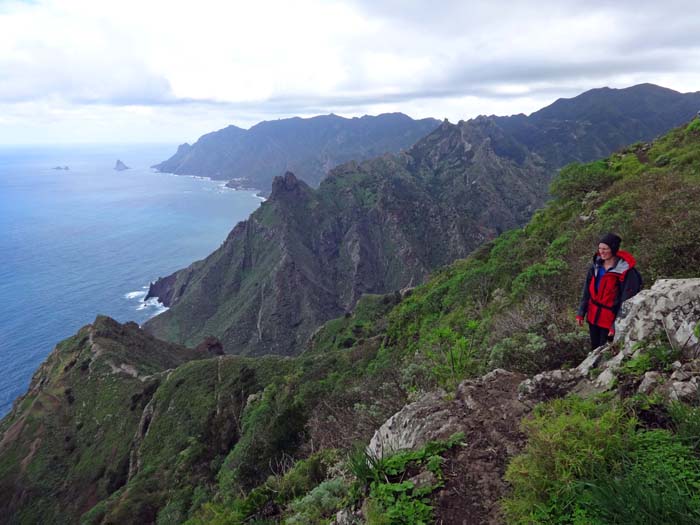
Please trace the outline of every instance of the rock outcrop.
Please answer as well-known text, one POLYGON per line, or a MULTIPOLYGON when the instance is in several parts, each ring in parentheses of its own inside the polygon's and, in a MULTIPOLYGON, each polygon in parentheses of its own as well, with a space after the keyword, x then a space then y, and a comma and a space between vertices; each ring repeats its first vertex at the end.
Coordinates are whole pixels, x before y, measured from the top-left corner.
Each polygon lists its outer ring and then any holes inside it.
POLYGON ((445 470, 445 484, 435 496, 436 523, 457 523, 456 518, 465 519, 469 523, 498 524, 503 523, 499 508, 499 499, 506 494, 507 486, 503 477, 508 460, 522 449, 525 439, 520 430, 520 421, 532 408, 532 403, 518 400, 517 389, 524 375, 497 369, 478 379, 464 381, 459 385, 456 399, 447 401, 441 393, 430 394, 404 408, 392 417, 376 432, 367 451, 377 457, 404 449, 416 449, 433 440, 444 439, 457 432, 465 433, 463 443, 451 457, 445 470), (457 499, 455 493, 461 494, 457 499))
POLYGON ((700 338, 696 331, 700 318, 700 278, 698 279, 659 279, 650 289, 642 291, 637 295, 624 303, 616 322, 616 340, 623 342, 623 351, 627 354, 634 353, 634 346, 658 333, 663 333, 674 347, 680 349, 686 358, 697 357, 700 350, 700 338))

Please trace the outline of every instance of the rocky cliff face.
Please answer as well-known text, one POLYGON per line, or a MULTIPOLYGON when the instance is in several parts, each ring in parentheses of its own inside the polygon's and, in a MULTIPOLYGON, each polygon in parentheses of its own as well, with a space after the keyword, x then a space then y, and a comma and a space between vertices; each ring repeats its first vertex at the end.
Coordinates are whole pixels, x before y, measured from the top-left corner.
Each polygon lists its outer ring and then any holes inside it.
POLYGON ((146 323, 146 329, 158 337, 193 345, 209 334, 221 339, 227 352, 247 355, 274 354, 291 355, 299 352, 313 331, 324 322, 352 310, 362 293, 382 293, 421 283, 430 271, 468 253, 489 238, 525 222, 534 210, 542 204, 550 174, 539 158, 511 145, 496 126, 488 120, 453 125, 446 123, 403 155, 344 165, 333 171, 316 191, 290 173, 275 179, 269 201, 231 232, 225 243, 208 258, 153 284, 148 296, 156 296, 171 309, 146 323))
POLYGON ((351 160, 363 160, 387 153, 395 153, 410 146, 437 127, 439 122, 433 119, 414 120, 402 113, 347 119, 332 114, 308 119, 294 118, 260 123, 247 130, 232 126, 203 136, 194 145, 182 144, 171 158, 155 166, 160 171, 186 175, 196 175, 229 180, 232 187, 257 188, 267 195, 274 177, 290 171, 312 186, 317 186, 332 168, 351 160))

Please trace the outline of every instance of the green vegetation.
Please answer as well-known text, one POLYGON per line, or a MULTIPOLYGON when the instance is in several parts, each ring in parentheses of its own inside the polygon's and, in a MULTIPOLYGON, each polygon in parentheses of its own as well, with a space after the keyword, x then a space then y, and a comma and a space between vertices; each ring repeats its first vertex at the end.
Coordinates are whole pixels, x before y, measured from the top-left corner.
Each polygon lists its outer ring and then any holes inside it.
POLYGON ((350 459, 351 470, 355 477, 356 483, 355 491, 367 496, 367 525, 401 524, 414 525, 433 523, 433 510, 428 496, 443 484, 441 465, 445 461, 442 455, 450 449, 461 443, 464 438, 463 434, 457 433, 444 442, 432 441, 419 450, 400 452, 386 458, 377 459, 370 456, 362 449, 357 449, 350 459), (412 481, 406 478, 409 472, 415 475, 422 471, 427 471, 433 474, 432 481, 418 486, 412 481))
POLYGON ((671 371, 671 364, 679 358, 681 353, 679 349, 672 347, 664 335, 658 334, 657 336, 638 344, 635 348, 636 351, 640 351, 639 355, 628 360, 622 366, 621 375, 625 376, 627 375, 637 377, 641 376, 648 371, 671 371))
MULTIPOLYGON (((632 403, 622 403, 603 398, 583 400, 573 396, 538 406, 532 418, 523 421, 523 428, 529 440, 524 452, 510 463, 505 477, 513 486, 512 495, 504 501, 504 510, 510 524, 526 523, 621 524, 697 523, 700 518, 700 459, 695 450, 684 442, 684 435, 669 430, 644 428, 635 416, 632 403)), ((697 412, 686 413, 686 419, 692 419, 694 425, 700 424, 697 412)))

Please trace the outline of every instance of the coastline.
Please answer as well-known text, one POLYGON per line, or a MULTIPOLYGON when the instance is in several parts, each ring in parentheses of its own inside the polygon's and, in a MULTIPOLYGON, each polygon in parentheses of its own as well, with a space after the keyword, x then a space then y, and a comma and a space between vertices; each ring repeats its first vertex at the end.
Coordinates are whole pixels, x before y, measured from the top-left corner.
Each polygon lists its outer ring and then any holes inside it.
POLYGON ((208 176, 185 174, 181 174, 159 170, 158 168, 151 167, 152 172, 155 173, 175 176, 180 177, 186 177, 214 182, 222 189, 234 191, 243 191, 254 192, 254 198, 258 198, 261 202, 265 202, 267 199, 266 193, 262 190, 258 188, 246 186, 240 183, 235 179, 228 180, 224 179, 219 179, 208 176))

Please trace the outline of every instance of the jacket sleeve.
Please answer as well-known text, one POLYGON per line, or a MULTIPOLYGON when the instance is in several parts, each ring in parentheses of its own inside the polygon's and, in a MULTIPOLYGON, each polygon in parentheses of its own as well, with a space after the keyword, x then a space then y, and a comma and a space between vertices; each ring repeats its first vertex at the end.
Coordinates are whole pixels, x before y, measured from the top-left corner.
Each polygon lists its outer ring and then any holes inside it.
POLYGON ((592 265, 588 271, 583 286, 582 294, 579 306, 577 313, 578 316, 585 318, 587 310, 590 297, 589 284, 593 276, 594 269, 592 265))

